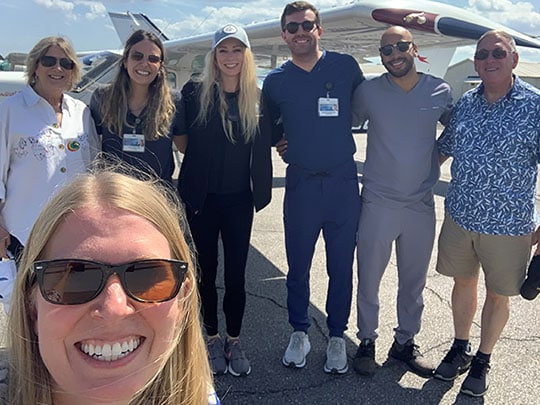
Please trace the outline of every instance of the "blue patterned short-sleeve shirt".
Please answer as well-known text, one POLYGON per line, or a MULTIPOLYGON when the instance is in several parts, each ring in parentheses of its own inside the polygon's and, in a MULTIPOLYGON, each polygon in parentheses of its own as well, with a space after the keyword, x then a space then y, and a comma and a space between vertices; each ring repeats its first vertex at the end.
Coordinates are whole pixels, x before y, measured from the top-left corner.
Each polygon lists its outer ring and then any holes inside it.
POLYGON ((453 157, 451 169, 452 179, 446 196, 445 205, 446 210, 457 224, 470 231, 487 234, 516 236, 530 233, 534 230, 536 222, 535 194, 536 188, 537 166, 540 161, 540 90, 524 82, 516 76, 513 87, 506 96, 491 105, 483 98, 483 84, 464 94, 454 108, 450 122, 437 142, 440 155, 453 157))

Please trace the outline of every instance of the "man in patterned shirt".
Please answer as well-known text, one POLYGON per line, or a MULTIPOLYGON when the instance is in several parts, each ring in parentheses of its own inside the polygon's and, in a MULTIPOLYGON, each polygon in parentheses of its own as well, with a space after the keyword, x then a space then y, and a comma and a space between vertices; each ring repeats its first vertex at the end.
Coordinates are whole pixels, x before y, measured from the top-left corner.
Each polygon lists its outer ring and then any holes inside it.
POLYGON ((453 380, 460 374, 470 370, 461 387, 461 393, 473 396, 482 396, 488 389, 487 375, 490 368, 490 355, 509 317, 509 296, 518 295, 525 276, 532 244, 536 243, 540 232, 535 230, 535 194, 537 166, 540 161, 540 91, 524 82, 512 73, 518 62, 515 40, 503 31, 489 31, 479 39, 474 58, 475 69, 483 82, 478 87, 464 94, 454 108, 450 122, 439 139, 438 146, 442 162, 448 157, 453 157, 451 169, 452 178, 445 202, 446 213, 440 236, 437 269, 439 273, 453 277, 452 307, 455 337, 453 344, 435 372, 435 377, 447 381, 453 380), (477 307, 477 291, 480 265, 485 275, 486 295, 482 310, 480 343, 476 356, 472 355, 469 339, 470 331, 477 307))

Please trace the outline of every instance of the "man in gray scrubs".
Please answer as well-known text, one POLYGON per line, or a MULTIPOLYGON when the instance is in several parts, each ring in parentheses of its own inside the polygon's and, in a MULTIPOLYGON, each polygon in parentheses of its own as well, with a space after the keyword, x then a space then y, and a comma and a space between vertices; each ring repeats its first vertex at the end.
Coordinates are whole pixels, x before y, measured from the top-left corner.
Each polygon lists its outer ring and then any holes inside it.
POLYGON ((379 306, 379 286, 390 257, 393 242, 395 241, 399 282, 397 301, 398 323, 389 356, 403 362, 417 375, 428 378, 433 374, 433 368, 424 361, 413 338, 420 330, 423 301, 422 295, 435 235, 435 217, 433 189, 440 175, 436 142, 437 121, 446 124, 450 114, 452 99, 450 86, 442 80, 416 71, 414 59, 419 54, 410 32, 404 28, 395 26, 388 29, 382 34, 380 52, 381 59, 388 72, 375 79, 365 81, 356 89, 353 99, 353 125, 358 125, 369 118, 367 149, 363 175, 362 204, 357 240, 358 272, 357 306, 359 347, 353 363, 356 373, 372 376, 379 367, 375 360, 375 341, 377 337, 379 306))

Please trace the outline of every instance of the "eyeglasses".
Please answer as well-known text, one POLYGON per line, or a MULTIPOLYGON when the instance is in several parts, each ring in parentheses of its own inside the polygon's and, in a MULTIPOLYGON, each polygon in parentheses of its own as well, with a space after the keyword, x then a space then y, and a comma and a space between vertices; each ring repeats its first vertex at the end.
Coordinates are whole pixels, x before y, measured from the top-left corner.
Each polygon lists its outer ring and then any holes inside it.
POLYGON ((481 49, 477 51, 474 55, 474 59, 479 60, 487 60, 491 52, 491 56, 492 55, 494 59, 502 59, 506 58, 508 54, 507 51, 499 47, 496 48, 490 51, 485 49, 481 49))
POLYGON ((53 304, 64 305, 76 305, 90 302, 102 292, 110 276, 116 274, 119 278, 126 295, 139 302, 148 303, 164 302, 172 299, 177 295, 187 273, 187 263, 177 260, 155 259, 140 260, 120 265, 109 265, 97 262, 77 259, 52 260, 38 261, 33 264, 33 270, 36 275, 41 294, 45 300, 53 304))
MULTIPOLYGON (((141 61, 143 60, 145 55, 140 52, 134 51, 130 53, 130 58, 135 61, 141 61)), ((156 64, 160 63, 161 61, 161 57, 157 55, 151 54, 146 56, 149 63, 156 64)))
POLYGON ((291 34, 295 34, 298 30, 300 26, 301 26, 304 31, 307 32, 311 32, 314 28, 316 26, 316 22, 314 21, 306 20, 301 23, 295 22, 290 22, 285 25, 282 30, 287 31, 291 34))
POLYGON ((393 45, 390 44, 380 47, 379 50, 382 54, 386 56, 390 56, 393 52, 394 48, 397 48, 401 53, 408 51, 412 42, 413 41, 400 41, 393 45))
POLYGON ((45 55, 40 58, 40 63, 45 67, 51 67, 56 66, 57 63, 59 63, 61 67, 67 70, 71 70, 75 67, 75 62, 67 58, 57 58, 53 56, 49 56, 45 55))

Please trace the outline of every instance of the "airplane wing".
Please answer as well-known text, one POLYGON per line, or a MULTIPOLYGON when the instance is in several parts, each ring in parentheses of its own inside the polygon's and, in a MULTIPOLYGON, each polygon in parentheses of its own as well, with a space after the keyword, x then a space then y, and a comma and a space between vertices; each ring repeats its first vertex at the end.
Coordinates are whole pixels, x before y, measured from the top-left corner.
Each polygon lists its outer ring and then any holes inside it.
MULTIPOLYGON (((446 48, 472 44, 485 32, 491 29, 502 29, 514 36, 518 45, 540 49, 540 41, 534 38, 459 8, 434 1, 414 0, 380 0, 376 1, 357 1, 349 5, 322 10, 321 15, 323 30, 321 41, 323 48, 350 53, 360 59, 377 56, 380 37, 385 28, 391 25, 401 25, 411 30, 420 48, 446 48)), ((280 37, 281 31, 280 22, 278 18, 270 21, 244 26, 248 34, 255 54, 285 56, 289 55, 289 50, 280 37)), ((211 47, 212 33, 168 41, 167 48, 169 53, 180 54, 186 51, 206 51, 211 47)))
MULTIPOLYGON (((377 56, 381 33, 391 25, 401 25, 410 29, 421 54, 425 50, 428 55, 427 63, 416 62, 418 69, 442 77, 452 57, 456 47, 473 44, 484 32, 493 29, 505 30, 515 38, 517 45, 540 49, 540 41, 532 37, 460 8, 438 2, 425 0, 359 0, 348 5, 325 9, 320 12, 323 30, 321 44, 323 48, 351 54, 361 62, 368 58, 377 56)), ((193 74, 201 71, 205 55, 211 47, 213 32, 172 40, 163 40, 167 50, 168 68, 179 75, 177 82, 179 86, 193 74)), ((244 27, 248 33, 254 54, 259 58, 269 57, 268 67, 276 67, 279 58, 289 57, 289 50, 281 38, 281 30, 279 18, 265 22, 252 24, 244 27)), ((137 29, 144 29, 163 34, 144 14, 132 13, 109 13, 113 23, 121 36, 125 37, 137 29)))

